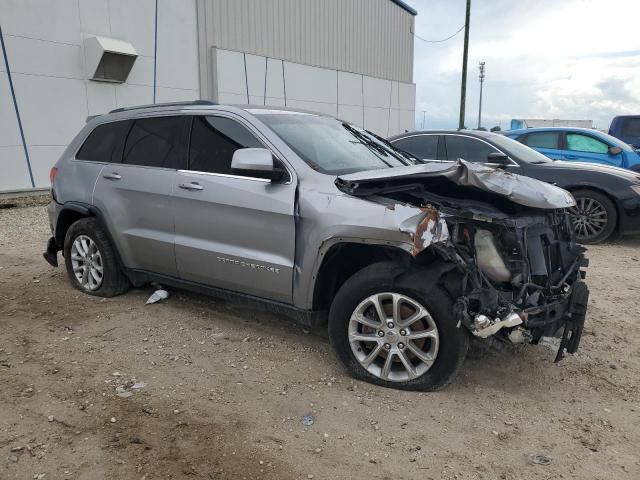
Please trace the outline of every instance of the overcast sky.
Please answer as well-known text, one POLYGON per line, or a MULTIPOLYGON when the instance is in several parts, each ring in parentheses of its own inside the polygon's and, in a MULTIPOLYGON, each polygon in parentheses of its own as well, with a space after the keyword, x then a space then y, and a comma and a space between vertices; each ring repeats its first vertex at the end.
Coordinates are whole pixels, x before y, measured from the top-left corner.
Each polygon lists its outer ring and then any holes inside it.
MULTIPOLYGON (((507 130, 511 118, 593 119, 596 128, 607 129, 613 116, 620 114, 640 114, 640 0, 472 0, 471 9, 466 117, 466 125, 475 128, 477 124, 479 87, 478 76, 478 61, 486 61, 486 75, 483 97, 483 127, 499 125, 507 130)), ((422 129, 422 110, 426 110, 426 128, 442 128, 457 127, 459 107, 463 41, 464 36, 462 32, 445 43, 427 44, 415 38, 415 68, 414 81, 417 86, 416 113, 417 127, 422 129)), ((415 33, 426 39, 441 39, 455 32, 464 22, 465 0, 407 0, 417 11, 415 33)))

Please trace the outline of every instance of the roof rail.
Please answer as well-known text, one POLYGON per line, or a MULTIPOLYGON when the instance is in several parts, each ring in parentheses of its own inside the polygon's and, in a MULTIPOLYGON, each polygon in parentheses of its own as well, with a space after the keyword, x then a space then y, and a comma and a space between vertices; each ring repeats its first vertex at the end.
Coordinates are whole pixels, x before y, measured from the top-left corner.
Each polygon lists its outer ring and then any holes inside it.
POLYGON ((116 113, 133 110, 150 108, 159 107, 182 106, 212 105, 217 105, 216 103, 206 100, 196 100, 192 101, 174 102, 165 103, 161 103, 142 105, 130 107, 122 107, 111 110, 108 114, 116 113))

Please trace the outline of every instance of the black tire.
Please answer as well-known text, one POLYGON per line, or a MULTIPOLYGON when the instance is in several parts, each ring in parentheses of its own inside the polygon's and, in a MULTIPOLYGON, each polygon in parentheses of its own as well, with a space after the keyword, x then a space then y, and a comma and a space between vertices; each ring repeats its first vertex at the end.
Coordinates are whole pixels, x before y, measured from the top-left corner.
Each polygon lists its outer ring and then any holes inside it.
MULTIPOLYGON (((453 310, 452 302, 446 292, 436 285, 427 290, 412 282, 402 279, 405 268, 394 262, 381 262, 362 269, 347 280, 338 292, 331 306, 329 318, 329 335, 332 346, 340 360, 353 377, 374 384, 395 389, 429 391, 439 390, 449 384, 459 372, 465 360, 469 344, 469 333, 462 327, 458 327, 452 314, 453 310), (358 305, 370 295, 384 292, 399 293, 416 301, 428 310, 438 330, 439 338, 439 348, 433 364, 426 372, 416 378, 403 381, 393 381, 385 380, 367 371, 356 358, 351 348, 348 331, 350 318, 358 305)), ((424 269, 426 275, 429 270, 424 269)))
POLYGON ((128 279, 124 276, 119 267, 115 251, 103 226, 97 218, 83 218, 73 223, 66 232, 63 251, 68 275, 73 286, 84 293, 102 297, 111 297, 119 295, 127 291, 130 286, 128 279), (81 235, 88 237, 96 244, 101 257, 102 269, 102 281, 98 288, 91 290, 83 286, 76 277, 73 271, 71 250, 73 243, 81 235))
POLYGON ((612 200, 604 194, 594 190, 586 189, 572 191, 572 193, 577 203, 576 207, 570 210, 574 222, 579 221, 579 217, 582 212, 580 208, 582 202, 594 201, 593 205, 599 204, 606 213, 606 224, 602 229, 592 234, 583 234, 589 231, 586 227, 581 227, 579 223, 575 223, 576 237, 579 243, 588 244, 598 244, 607 241, 615 232, 617 224, 617 210, 612 200))

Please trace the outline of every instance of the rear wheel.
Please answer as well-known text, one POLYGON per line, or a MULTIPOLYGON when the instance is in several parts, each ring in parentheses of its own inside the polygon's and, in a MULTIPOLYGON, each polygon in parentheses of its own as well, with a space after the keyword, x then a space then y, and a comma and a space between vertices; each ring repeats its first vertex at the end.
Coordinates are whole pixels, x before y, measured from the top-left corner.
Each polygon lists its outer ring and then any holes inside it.
POLYGON ((65 265, 70 279, 74 287, 88 294, 105 297, 112 297, 125 292, 129 287, 129 282, 119 269, 114 249, 100 222, 94 218, 84 218, 73 223, 69 228, 65 236, 64 249, 65 265))
POLYGON ((412 390, 436 390, 445 386, 452 380, 461 368, 468 349, 468 333, 457 326, 452 314, 452 305, 446 293, 436 286, 426 291, 408 282, 394 280, 399 265, 389 262, 384 262, 363 269, 348 280, 339 291, 331 307, 329 322, 329 333, 332 345, 339 358, 353 376, 359 379, 387 387, 412 390))
POLYGON ((572 218, 577 239, 580 243, 589 244, 596 244, 601 243, 609 239, 615 230, 617 222, 617 212, 614 204, 605 194, 591 190, 577 190, 572 193, 576 201, 576 206, 570 209, 569 212, 572 218))

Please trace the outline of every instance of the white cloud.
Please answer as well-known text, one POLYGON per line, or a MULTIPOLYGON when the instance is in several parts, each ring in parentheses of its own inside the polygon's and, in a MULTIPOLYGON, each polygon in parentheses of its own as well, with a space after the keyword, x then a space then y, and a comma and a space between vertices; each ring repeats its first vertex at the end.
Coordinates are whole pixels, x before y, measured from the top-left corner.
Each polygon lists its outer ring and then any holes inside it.
MULTIPOLYGON (((592 119, 599 128, 606 128, 614 115, 640 111, 640 68, 640 37, 637 26, 640 15, 640 1, 634 0, 526 0, 515 2, 504 0, 476 1, 472 5, 466 116, 466 125, 477 125, 478 81, 477 61, 485 60, 487 72, 483 102, 483 125, 490 126, 499 123, 506 129, 509 119, 519 117, 566 118, 592 119)), ((417 117, 421 126, 423 110, 428 110, 426 128, 455 127, 458 119, 463 33, 446 43, 426 44, 416 39, 414 80, 417 85, 417 117)), ((424 0, 412 2, 420 14, 416 18, 416 33, 426 38, 442 38, 456 30, 464 21, 464 0, 424 0)))

